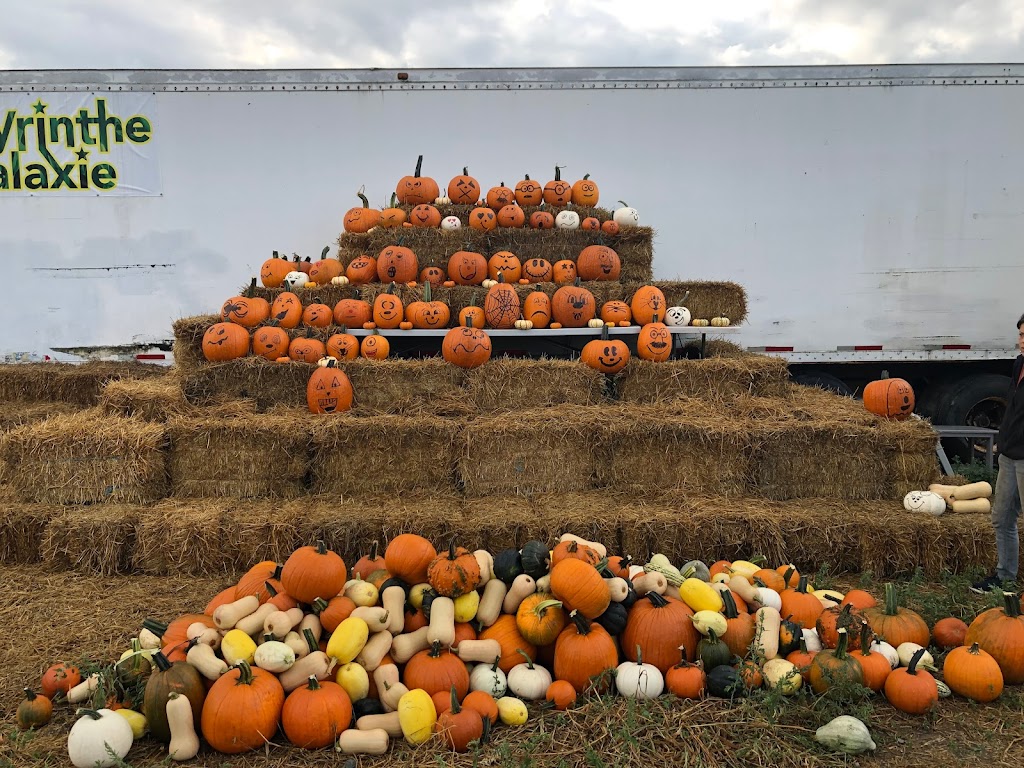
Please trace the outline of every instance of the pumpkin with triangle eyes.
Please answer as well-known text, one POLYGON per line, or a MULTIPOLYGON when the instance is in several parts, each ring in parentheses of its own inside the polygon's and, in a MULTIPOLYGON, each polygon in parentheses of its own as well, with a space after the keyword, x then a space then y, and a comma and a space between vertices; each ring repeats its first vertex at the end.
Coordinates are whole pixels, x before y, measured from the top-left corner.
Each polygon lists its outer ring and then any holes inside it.
POLYGON ((515 202, 515 197, 514 190, 506 186, 503 181, 497 186, 493 187, 487 192, 485 200, 488 207, 497 212, 501 210, 502 208, 515 202))
POLYGON ((471 205, 475 204, 480 200, 481 194, 481 189, 476 179, 468 174, 468 168, 464 167, 463 173, 452 178, 448 186, 448 196, 452 204, 463 205, 471 205))
POLYGON ((378 295, 374 300, 372 318, 377 327, 385 329, 398 329, 404 319, 404 307, 400 297, 394 294, 396 286, 393 282, 385 292, 378 295))
POLYGON ((425 203, 432 203, 439 195, 439 187, 435 180, 429 177, 421 176, 423 156, 419 155, 413 176, 405 176, 400 179, 396 188, 396 195, 399 202, 413 206, 425 203))
POLYGON ((609 328, 605 325, 602 331, 601 338, 588 342, 583 348, 580 360, 590 368, 609 375, 617 373, 624 369, 630 358, 630 351, 625 342, 620 339, 610 339, 609 328))
POLYGON ((270 316, 281 328, 288 329, 296 328, 301 321, 303 310, 302 302, 294 292, 283 292, 275 298, 271 307, 270 316))
POLYGON ((578 278, 574 284, 561 287, 555 291, 551 301, 553 319, 564 327, 569 328, 575 328, 586 327, 596 314, 596 302, 592 293, 588 290, 581 287, 578 278))
POLYGON ((526 278, 530 283, 550 282, 552 277, 552 264, 545 259, 529 259, 522 264, 522 276, 526 278))
POLYGON ((448 362, 461 368, 470 369, 478 367, 488 361, 491 355, 492 347, 490 337, 484 330, 475 327, 459 326, 448 331, 442 343, 442 357, 448 362))
POLYGON ((440 226, 442 217, 438 209, 433 204, 425 203, 415 206, 410 212, 408 222, 414 227, 427 228, 436 228, 440 226))
POLYGON ((522 317, 526 320, 532 322, 534 328, 548 328, 551 318, 551 301, 549 296, 545 293, 541 291, 534 291, 527 295, 523 303, 522 317))
POLYGON ((208 361, 225 361, 239 358, 248 355, 250 350, 250 336, 248 331, 243 327, 237 324, 228 322, 221 322, 210 326, 203 335, 202 348, 204 356, 208 361))
POLYGON ((349 283, 354 286, 367 284, 377 279, 377 260, 371 256, 363 254, 352 260, 346 268, 345 272, 345 276, 349 279, 349 283))
POLYGON ((655 314, 653 320, 642 327, 637 339, 637 354, 642 359, 655 362, 664 362, 670 358, 672 350, 672 337, 668 327, 659 321, 659 315, 655 314))
POLYGON ((364 358, 378 360, 382 360, 388 358, 390 351, 390 345, 386 337, 380 334, 375 327, 371 333, 363 338, 360 349, 360 353, 364 358))
POLYGON ((261 327, 256 330, 252 338, 252 353, 257 356, 262 357, 272 362, 283 356, 287 355, 290 342, 290 338, 287 332, 276 324, 261 327))
POLYGON ((516 228, 523 227, 526 221, 525 213, 522 208, 514 204, 510 204, 499 209, 496 215, 496 222, 498 226, 508 228, 516 228))
POLYGON ((378 225, 381 218, 381 212, 370 207, 369 202, 362 189, 356 194, 362 202, 361 206, 351 208, 346 213, 343 220, 343 227, 346 232, 361 234, 378 225))
POLYGON ((583 178, 577 181, 572 185, 571 194, 571 200, 573 204, 579 206, 596 207, 599 199, 599 191, 598 187, 594 181, 590 180, 590 175, 586 174, 583 178))
POLYGON ((492 255, 488 262, 488 275, 490 279, 497 280, 499 274, 503 275, 506 283, 515 283, 519 281, 522 276, 522 267, 518 257, 508 251, 498 251, 492 255))
POLYGON ((304 308, 302 316, 303 324, 309 327, 324 328, 330 326, 333 320, 333 311, 331 307, 321 303, 311 303, 304 308))
POLYGON ((417 278, 419 273, 418 258, 411 248, 399 245, 391 245, 384 248, 377 257, 377 275, 379 280, 386 283, 390 282, 405 283, 414 282, 417 278))
POLYGON ((359 354, 360 345, 357 337, 347 332, 347 328, 342 325, 341 332, 331 335, 326 344, 326 350, 328 355, 339 360, 349 360, 356 359, 359 354))
POLYGON ((557 261, 553 266, 552 271, 553 282, 557 284, 570 284, 575 282, 578 277, 576 265, 574 261, 566 259, 557 261))
POLYGON ((481 253, 469 251, 456 251, 449 259, 447 271, 449 278, 457 285, 479 285, 488 277, 488 262, 481 253))
POLYGON ((524 179, 517 183, 514 191, 516 202, 521 206, 535 206, 540 205, 543 199, 543 188, 537 181, 531 180, 528 174, 524 174, 524 179))
POLYGON ((621 271, 621 262, 617 253, 612 249, 603 245, 590 245, 583 248, 576 261, 578 274, 582 280, 591 281, 618 281, 621 271))
POLYGON ((361 328, 367 323, 371 321, 372 315, 372 309, 369 303, 360 299, 358 290, 353 289, 351 298, 340 299, 334 307, 334 324, 355 328, 361 328))
POLYGON ((332 357, 325 364, 316 368, 309 378, 307 385, 307 405, 311 413, 320 414, 340 413, 351 409, 353 400, 353 391, 351 383, 348 377, 337 365, 337 360, 332 357))
POLYGON ((279 255, 275 250, 272 257, 263 263, 260 274, 262 284, 268 288, 276 288, 282 285, 287 274, 292 271, 291 264, 287 258, 279 255))
POLYGON ((552 229, 555 225, 555 220, 553 215, 547 211, 536 211, 531 214, 529 221, 530 227, 537 229, 552 229))
POLYGON ((480 231, 489 231, 494 229, 497 225, 496 213, 491 209, 484 207, 477 207, 472 210, 469 216, 469 225, 472 229, 480 231))
POLYGON ((548 205, 554 207, 562 207, 568 204, 571 200, 572 188, 570 184, 561 179, 559 166, 555 166, 555 178, 547 183, 544 187, 543 194, 544 202, 548 205))

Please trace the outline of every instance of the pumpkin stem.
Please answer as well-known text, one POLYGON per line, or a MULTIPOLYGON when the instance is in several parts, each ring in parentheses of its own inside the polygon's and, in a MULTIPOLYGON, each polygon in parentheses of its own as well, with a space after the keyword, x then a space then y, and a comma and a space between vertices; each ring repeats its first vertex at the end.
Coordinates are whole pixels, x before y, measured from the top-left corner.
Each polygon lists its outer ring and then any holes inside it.
MULTIPOLYGON (((263 635, 264 642, 274 641, 278 638, 271 632, 268 632, 263 635)), ((197 637, 190 641, 190 647, 194 645, 198 642, 199 638, 197 637)))
POLYGON ((907 668, 907 673, 911 675, 917 675, 917 666, 924 655, 927 651, 924 647, 914 653, 907 668))
POLYGON ((583 176, 583 180, 589 180, 590 176, 590 174, 588 173, 583 176))
POLYGON ((167 672, 171 667, 171 663, 163 653, 162 651, 157 651, 152 658, 160 672, 167 672))
POLYGON ((236 665, 239 670, 238 684, 247 685, 252 685, 253 679, 252 669, 248 662, 247 663, 244 659, 239 661, 236 665))
POLYGON ((320 612, 321 613, 329 607, 329 605, 327 601, 320 597, 316 597, 312 603, 311 602, 311 607, 314 613, 319 616, 320 612))
POLYGON ((319 645, 312 631, 309 627, 303 628, 303 636, 311 653, 315 652, 319 650, 319 645))
POLYGON ((1020 607, 1017 595, 1013 592, 1004 592, 1004 611, 1006 616, 1013 618, 1020 617, 1020 607))
POLYGON ((662 608, 668 605, 668 602, 662 595, 652 591, 647 593, 646 597, 652 604, 655 608, 662 608))
POLYGON ((848 637, 846 628, 841 628, 837 630, 838 639, 836 648, 834 652, 834 658, 841 660, 847 658, 848 637))
POLYGON ((588 635, 591 630, 591 625, 590 621, 576 610, 574 610, 570 613, 570 617, 573 621, 577 629, 578 634, 583 635, 588 635))
POLYGON ((321 256, 321 260, 325 259, 330 248, 330 246, 326 246, 322 249, 321 256))
POLYGON ((601 341, 607 341, 610 339, 609 326, 606 322, 602 326, 601 341))
POLYGON ((167 631, 169 624, 148 618, 143 620, 142 625, 143 628, 148 630, 158 637, 162 637, 167 631))
POLYGON ((561 167, 556 165, 555 168, 555 181, 559 181, 561 180, 560 171, 561 167))
POLYGON ((896 588, 893 583, 887 583, 885 586, 885 615, 892 616, 898 615, 898 598, 896 588))
POLYGON ((796 569, 794 566, 790 565, 786 570, 783 576, 785 583, 785 587, 789 587, 789 583, 792 577, 796 573, 796 569))
POLYGON ((280 592, 274 587, 270 580, 264 582, 264 586, 271 598, 276 597, 280 592))
POLYGON ((319 540, 316 545, 317 553, 321 555, 327 554, 327 551, 325 543, 323 540, 319 540))
POLYGON ((395 208, 397 204, 397 194, 394 192, 392 192, 390 200, 390 206, 388 207, 395 208))
POLYGON ((549 608, 560 607, 563 605, 561 601, 553 599, 542 601, 535 606, 534 605, 533 612, 540 618, 542 618, 549 608))
POLYGON ((801 575, 797 586, 795 591, 799 593, 806 594, 808 587, 808 577, 805 575, 801 575))
POLYGON ((364 193, 365 189, 365 186, 361 186, 357 194, 363 204, 363 208, 370 208, 368 199, 364 193))
POLYGON ((524 180, 528 181, 530 178, 528 174, 524 174, 524 180))
POLYGON ((636 646, 636 663, 638 666, 642 665, 642 651, 639 642, 636 646))
POLYGON ((421 170, 423 159, 423 155, 419 155, 417 161, 414 174, 414 178, 419 178, 421 174, 421 170))
MULTIPOLYGON (((461 711, 461 707, 459 703, 457 694, 456 689, 454 685, 452 685, 450 694, 451 698, 451 710, 452 714, 459 714, 461 711)), ((489 719, 488 717, 483 719, 489 719)))
POLYGON ((310 675, 308 678, 307 689, 312 691, 321 689, 321 687, 317 678, 315 675, 310 675))
POLYGON ((28 701, 33 701, 37 696, 32 689, 26 687, 23 690, 28 701))
POLYGON ((450 562, 454 562, 457 556, 456 553, 456 545, 454 537, 450 543, 448 552, 449 560, 450 562))
POLYGON ((860 639, 860 647, 862 656, 867 656, 871 653, 872 633, 869 623, 865 620, 861 622, 860 639))
POLYGON ((431 284, 429 280, 424 283, 423 298, 423 302, 430 303, 432 300, 432 295, 431 284))
POLYGON ((736 619, 739 615, 738 608, 734 598, 730 590, 726 590, 721 593, 724 605, 724 614, 727 619, 736 619))
POLYGON ((439 640, 436 640, 432 643, 429 655, 432 658, 439 658, 442 652, 441 643, 439 640))
POLYGON ((524 651, 520 648, 516 648, 516 652, 525 658, 529 670, 533 670, 534 666, 532 658, 524 651))
POLYGON ((492 673, 497 671, 500 666, 500 656, 496 656, 493 664, 491 668, 492 673))
POLYGON ((619 202, 622 206, 627 208, 630 207, 627 203, 621 200, 616 201, 619 202))
POLYGON ((686 649, 685 645, 680 645, 679 649, 681 656, 681 661, 675 666, 680 667, 690 666, 686 655, 686 649))
POLYGON ((76 716, 83 717, 81 716, 86 716, 90 717, 95 720, 98 720, 102 718, 102 716, 97 710, 89 708, 80 708, 76 710, 76 716))

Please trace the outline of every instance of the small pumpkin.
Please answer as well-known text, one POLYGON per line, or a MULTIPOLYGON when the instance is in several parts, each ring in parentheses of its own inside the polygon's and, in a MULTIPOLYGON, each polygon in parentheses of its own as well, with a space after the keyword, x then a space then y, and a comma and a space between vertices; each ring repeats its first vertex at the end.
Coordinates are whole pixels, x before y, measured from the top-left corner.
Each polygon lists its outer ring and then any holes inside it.
POLYGON ((865 386, 863 393, 863 400, 865 408, 876 415, 896 420, 905 420, 912 414, 915 406, 915 400, 913 388, 906 380, 899 378, 889 378, 888 373, 884 370, 880 380, 871 382, 865 386))
POLYGON ((545 203, 550 206, 557 207, 562 207, 566 205, 570 202, 572 193, 572 186, 567 182, 561 179, 560 173, 561 167, 556 165, 554 177, 555 178, 545 184, 543 192, 543 198, 545 203))
POLYGON ((529 224, 532 229, 553 229, 555 225, 554 217, 549 211, 534 211, 529 218, 529 224))
POLYGON ((290 337, 286 331, 275 325, 269 325, 256 329, 253 335, 251 343, 251 350, 254 355, 273 361, 287 354, 290 341, 290 337))
POLYGON ((307 328, 307 335, 297 337, 292 339, 289 348, 288 355, 291 360, 315 364, 320 360, 326 356, 326 348, 324 343, 318 339, 311 337, 312 328, 307 328))
POLYGON ((308 327, 319 328, 326 328, 331 325, 333 318, 333 311, 331 307, 321 303, 316 302, 306 305, 303 311, 302 318, 303 324, 308 327))
POLYGON ((360 347, 360 355, 365 358, 376 360, 384 360, 390 355, 390 344, 385 336, 381 335, 375 327, 371 333, 363 338, 360 347))
POLYGON ((616 325, 624 325, 629 326, 632 322, 632 314, 629 305, 622 301, 616 300, 612 300, 604 303, 601 308, 600 317, 604 322, 616 325))
POLYGON ((567 259, 556 261, 552 268, 552 280, 557 284, 563 285, 574 283, 578 278, 577 268, 575 262, 567 259))
POLYGON ((518 182, 514 189, 514 193, 516 201, 520 206, 537 206, 543 201, 543 187, 538 182, 531 180, 528 174, 524 174, 524 179, 518 182))
POLYGON ((599 189, 596 183, 590 179, 589 172, 580 179, 573 183, 571 190, 571 202, 576 206, 596 207, 599 200, 599 189))
POLYGON ((362 205, 348 210, 343 219, 343 227, 346 232, 362 234, 381 223, 381 212, 371 207, 362 187, 357 193, 362 205))
POLYGON ((347 328, 342 324, 341 332, 332 335, 326 343, 326 351, 328 355, 338 360, 351 360, 356 359, 359 355, 359 341, 357 337, 347 332, 347 328))
POLYGON ((912 610, 899 606, 895 585, 887 583, 885 587, 885 600, 884 605, 863 610, 864 618, 868 621, 873 632, 891 645, 896 647, 905 642, 912 642, 922 646, 927 646, 930 638, 930 634, 927 624, 921 616, 912 610))
POLYGON ((497 212, 503 208, 515 202, 515 194, 513 189, 508 187, 502 182, 497 186, 493 187, 488 190, 485 199, 487 206, 497 212))
POLYGON ((472 210, 469 215, 469 224, 470 228, 480 231, 489 231, 495 229, 497 225, 496 213, 492 209, 485 207, 477 207, 472 210))
POLYGON ((665 325, 659 321, 656 314, 651 322, 642 326, 637 338, 637 354, 639 358, 653 362, 664 362, 670 359, 673 345, 671 333, 665 325))
POLYGON ((440 227, 442 217, 439 211, 434 205, 427 203, 422 203, 412 208, 409 214, 408 222, 412 227, 427 228, 433 229, 440 227))
POLYGON ((377 259, 367 254, 363 254, 353 259, 346 268, 345 275, 349 280, 350 284, 354 286, 367 284, 378 279, 377 264, 377 259))
POLYGON ((327 258, 329 247, 324 247, 319 260, 311 265, 308 275, 308 281, 320 285, 329 285, 333 279, 341 275, 343 270, 341 263, 337 258, 327 258))
POLYGON ((474 205, 481 199, 481 188, 476 179, 468 174, 468 168, 464 167, 462 173, 453 177, 447 186, 447 194, 452 204, 461 205, 474 205))
POLYGON ((43 695, 37 695, 31 688, 24 688, 25 698, 19 703, 16 713, 16 721, 19 729, 28 730, 46 725, 52 717, 52 704, 51 699, 43 695))
POLYGON ((430 266, 424 268, 421 272, 419 278, 419 282, 423 284, 429 284, 435 289, 439 289, 447 278, 445 270, 435 266, 430 266))
POLYGON ((565 626, 567 619, 561 603, 549 593, 536 592, 523 599, 516 612, 516 625, 525 639, 537 646, 544 646, 554 642, 565 626))
POLYGON ((407 215, 405 210, 397 206, 397 193, 392 193, 390 202, 390 206, 381 211, 379 225, 384 228, 393 228, 400 227, 407 221, 407 215))
POLYGON ((620 231, 620 224, 612 219, 608 219, 601 223, 601 231, 608 235, 617 235, 620 231))
POLYGON ((585 365, 604 374, 610 375, 620 372, 629 363, 630 353, 628 345, 620 339, 610 339, 609 328, 605 324, 600 338, 589 342, 583 348, 580 358, 585 365))
POLYGON ((497 226, 507 228, 519 228, 524 226, 526 222, 526 218, 525 213, 519 205, 510 204, 503 207, 497 211, 496 218, 497 226))
POLYGON ((583 219, 580 224, 580 229, 584 231, 600 231, 601 227, 601 223, 600 220, 591 216, 583 219))

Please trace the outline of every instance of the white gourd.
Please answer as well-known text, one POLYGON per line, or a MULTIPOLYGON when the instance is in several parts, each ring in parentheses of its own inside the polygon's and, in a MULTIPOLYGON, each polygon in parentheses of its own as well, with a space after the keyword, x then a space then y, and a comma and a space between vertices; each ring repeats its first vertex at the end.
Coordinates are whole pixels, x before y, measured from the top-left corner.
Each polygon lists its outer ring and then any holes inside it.
POLYGON ((134 741, 132 729, 128 721, 111 710, 106 708, 97 710, 79 709, 77 712, 80 716, 69 731, 67 747, 71 762, 78 768, 108 768, 119 764, 128 753, 134 741))
POLYGON ((841 715, 816 730, 815 737, 816 741, 833 750, 849 754, 858 754, 874 750, 876 746, 866 725, 856 718, 846 715, 841 715))
POLYGON ((481 664, 475 665, 470 674, 470 690, 486 692, 497 699, 505 695, 507 688, 507 678, 504 672, 499 668, 496 661, 493 665, 481 664))
POLYGON ((627 698, 650 699, 660 696, 664 689, 664 678, 661 672, 656 666, 643 662, 641 652, 638 645, 637 650, 637 662, 626 661, 618 665, 615 671, 615 685, 619 694, 627 698))

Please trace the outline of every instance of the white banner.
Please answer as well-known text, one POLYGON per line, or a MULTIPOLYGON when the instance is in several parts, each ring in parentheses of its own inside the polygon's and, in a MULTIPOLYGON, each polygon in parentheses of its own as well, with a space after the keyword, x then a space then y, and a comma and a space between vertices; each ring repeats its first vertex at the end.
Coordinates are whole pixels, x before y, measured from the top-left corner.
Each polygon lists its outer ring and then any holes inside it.
POLYGON ((0 93, 0 196, 157 196, 161 191, 156 146, 159 134, 156 116, 156 99, 153 93, 24 92, 20 93, 0 93))

